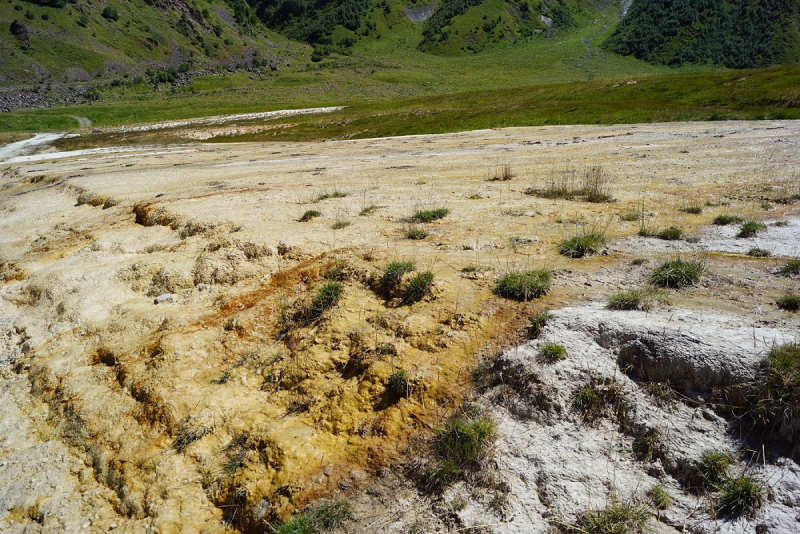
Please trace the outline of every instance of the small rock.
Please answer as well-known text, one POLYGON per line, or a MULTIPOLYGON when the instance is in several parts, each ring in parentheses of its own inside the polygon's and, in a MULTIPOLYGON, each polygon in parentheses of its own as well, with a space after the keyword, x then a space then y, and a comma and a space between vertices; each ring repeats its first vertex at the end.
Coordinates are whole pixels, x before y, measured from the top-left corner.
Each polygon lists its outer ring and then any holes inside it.
POLYGON ((175 295, 167 293, 169 294, 163 294, 158 296, 154 298, 154 304, 158 304, 168 302, 173 302, 174 300, 174 296, 175 295))

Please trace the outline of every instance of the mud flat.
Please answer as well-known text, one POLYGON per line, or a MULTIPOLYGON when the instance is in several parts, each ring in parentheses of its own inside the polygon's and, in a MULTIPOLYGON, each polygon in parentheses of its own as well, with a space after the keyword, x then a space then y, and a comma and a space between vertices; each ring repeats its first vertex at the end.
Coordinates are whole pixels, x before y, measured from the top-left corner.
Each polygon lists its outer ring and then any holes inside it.
POLYGON ((732 431, 735 419, 712 402, 719 390, 748 382, 772 345, 796 341, 799 316, 775 305, 780 296, 800 292, 798 276, 780 272, 800 243, 799 124, 790 121, 522 128, 399 138, 296 144, 192 144, 48 155, 11 160, 0 176, 0 365, 4 431, 0 443, 0 530, 11 532, 114 531, 191 532, 268 532, 269 525, 319 499, 347 499, 353 512, 341 532, 405 532, 483 528, 498 532, 534 532, 577 523, 582 515, 617 498, 638 502, 646 490, 659 483, 675 502, 668 511, 649 511, 649 524, 666 532, 789 532, 797 528, 799 484, 791 436, 761 445, 732 431), (494 415, 498 435, 487 477, 424 492, 417 478, 430 434, 467 400, 494 415), (753 518, 730 520, 717 518, 704 495, 686 487, 693 460, 707 449, 725 450, 736 460, 731 469, 754 476, 767 489, 765 504, 753 518), (700 261, 706 269, 697 284, 668 293, 649 313, 605 310, 605 302, 614 291, 644 287, 660 262, 678 257, 700 261), (572 408, 573 390, 593 380, 619 383, 627 407, 624 418, 587 423, 572 408), (521 303, 495 295, 495 279, 510 270, 551 270, 552 286, 544 297, 521 303), (583 193, 547 199, 559 184, 578 190, 588 170, 601 168, 611 202, 588 203, 583 193), (604 233, 608 243, 596 254, 577 259, 558 254, 561 240, 590 231, 604 233), (711 225, 715 216, 733 214, 765 225, 754 238, 736 238, 736 228, 711 225), (544 341, 565 345, 566 360, 542 366, 534 357, 544 341), (664 408, 647 392, 652 381, 668 381, 678 397, 664 408), (415 266, 395 289, 386 285, 385 267, 401 260, 415 266), (481 365, 509 381, 475 389, 474 370, 481 365), (538 339, 530 340, 529 317, 548 309, 553 317, 538 339), (643 226, 654 232, 676 226, 685 238, 673 242, 638 235, 643 226), (433 280, 420 295, 409 297, 409 279, 429 270, 433 280), (634 449, 658 428, 656 452, 644 458, 634 449), (447 215, 431 222, 415 222, 414 213, 443 208, 447 215), (635 332, 654 360, 630 349, 626 332, 635 332), (658 355, 681 373, 653 376, 658 355), (392 376, 404 376, 405 389, 392 388, 392 376), (751 248, 766 249, 770 257, 747 256, 751 248))

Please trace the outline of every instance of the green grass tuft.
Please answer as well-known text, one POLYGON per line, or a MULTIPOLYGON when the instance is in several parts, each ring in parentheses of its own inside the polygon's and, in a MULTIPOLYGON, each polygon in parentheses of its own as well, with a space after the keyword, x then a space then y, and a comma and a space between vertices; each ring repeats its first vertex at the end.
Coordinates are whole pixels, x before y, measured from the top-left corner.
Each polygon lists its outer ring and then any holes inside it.
POLYGON ((657 267, 650 277, 650 282, 654 285, 669 288, 678 289, 696 284, 699 280, 700 276, 705 270, 705 265, 701 262, 694 260, 685 261, 680 258, 666 261, 657 267))
POLYGON ((538 339, 551 316, 547 309, 533 314, 529 319, 525 328, 525 332, 528 339, 538 339))
POLYGON ((789 293, 777 299, 776 303, 779 308, 783 310, 794 312, 800 310, 800 295, 796 295, 791 293, 789 293))
POLYGON ((710 450, 702 453, 700 460, 696 462, 694 467, 702 485, 708 488, 714 489, 724 482, 728 477, 729 468, 733 465, 734 459, 727 453, 719 451, 710 450))
POLYGON ((314 218, 321 216, 321 212, 317 210, 306 210, 301 216, 298 220, 300 222, 306 222, 314 218))
POLYGON ((637 506, 634 502, 621 503, 615 502, 603 509, 590 511, 579 518, 577 528, 572 531, 584 534, 641 534, 645 532, 646 525, 651 515, 645 507, 637 506))
POLYGON ((755 237, 759 233, 767 230, 767 226, 762 223, 754 221, 746 221, 740 224, 740 229, 736 237, 739 238, 746 238, 755 237))
POLYGON ((410 217, 409 221, 420 223, 428 223, 446 217, 451 211, 447 208, 435 208, 437 209, 423 210, 418 210, 410 217))
POLYGON ((701 205, 697 204, 695 205, 689 205, 679 208, 679 211, 690 214, 701 214, 703 210, 701 205))
POLYGON ((407 371, 403 370, 396 370, 387 378, 387 390, 391 392, 396 398, 404 398, 408 396, 409 378, 407 371))
POLYGON ((537 359, 541 362, 550 363, 554 363, 565 359, 567 354, 566 348, 562 345, 554 343, 546 343, 539 348, 537 359))
POLYGON ((749 403, 748 412, 757 424, 771 431, 785 431, 789 440, 800 434, 797 423, 800 418, 800 343, 789 343, 773 346, 762 362, 757 378, 747 386, 746 393, 749 403))
POLYGON ((605 234, 596 230, 592 231, 579 233, 567 239, 562 240, 559 245, 559 252, 563 255, 572 258, 580 258, 585 256, 598 253, 605 245, 607 241, 605 234))
POLYGON ((361 216, 366 216, 376 211, 385 207, 386 206, 377 205, 374 204, 367 206, 360 211, 359 214, 361 216))
POLYGON ((750 249, 746 254, 751 257, 763 258, 767 258, 772 256, 771 252, 767 250, 755 247, 750 249))
POLYGON ((592 379, 591 382, 580 388, 575 391, 572 396, 572 407, 581 414, 582 418, 588 423, 592 423, 602 417, 609 415, 615 417, 619 417, 622 413, 623 408, 621 404, 622 398, 622 385, 616 382, 604 384, 592 379))
POLYGON ((659 231, 656 235, 659 239, 671 241, 679 240, 682 236, 683 232, 680 228, 673 226, 659 231))
POLYGON ((453 416, 437 429, 434 438, 434 448, 437 460, 434 476, 440 483, 446 484, 462 477, 469 472, 480 470, 492 444, 496 437, 496 424, 490 417, 477 410, 465 409, 460 413, 453 416))
POLYGON ((737 216, 731 215, 717 215, 713 220, 713 225, 724 226, 732 224, 738 224, 743 222, 742 218, 737 216))
POLYGON ((318 318, 327 310, 334 307, 344 293, 344 285, 340 282, 328 280, 317 291, 310 305, 309 312, 311 318, 318 318))
POLYGON ((316 534, 329 531, 344 524, 352 515, 349 502, 343 501, 330 501, 310 507, 288 520, 282 521, 272 528, 272 534, 316 534))
POLYGON ((343 198, 348 196, 348 193, 337 190, 328 192, 324 192, 315 197, 314 202, 318 202, 329 199, 334 198, 343 198))
POLYGON ((751 477, 743 476, 735 478, 729 478, 719 487, 720 493, 716 501, 716 512, 721 516, 734 518, 743 516, 750 518, 754 517, 758 511, 764 504, 766 497, 764 488, 751 477))
POLYGON ((416 224, 410 224, 403 228, 403 232, 404 236, 408 239, 415 240, 420 240, 424 239, 430 235, 430 232, 423 226, 416 224))
POLYGON ((620 220, 627 222, 634 222, 638 221, 643 218, 643 214, 640 212, 628 212, 620 215, 620 220))
POLYGON ((516 272, 510 272, 497 279, 494 291, 497 295, 508 298, 520 301, 526 301, 543 296, 549 291, 551 282, 551 275, 550 271, 544 270, 532 270, 534 271, 516 272))
POLYGON ((649 260, 645 258, 635 258, 631 261, 631 265, 636 266, 640 266, 649 263, 649 260))
POLYGON ((391 290, 398 286, 405 274, 412 272, 417 268, 414 263, 410 261, 394 261, 387 264, 383 271, 380 281, 382 287, 387 290, 391 290))
POLYGON ((430 271, 422 271, 410 277, 403 287, 402 294, 402 300, 404 304, 411 304, 419 301, 429 294, 433 286, 434 274, 430 271))
POLYGON ((800 259, 789 259, 784 265, 779 268, 778 273, 784 276, 795 276, 800 275, 800 259))
POLYGON ((654 509, 659 510, 666 510, 672 504, 673 500, 661 484, 657 484, 646 491, 645 495, 649 498, 654 509))
POLYGON ((607 304, 607 309, 618 310, 637 310, 650 311, 657 302, 669 302, 666 293, 660 289, 652 286, 648 286, 642 289, 618 291, 611 295, 607 304))

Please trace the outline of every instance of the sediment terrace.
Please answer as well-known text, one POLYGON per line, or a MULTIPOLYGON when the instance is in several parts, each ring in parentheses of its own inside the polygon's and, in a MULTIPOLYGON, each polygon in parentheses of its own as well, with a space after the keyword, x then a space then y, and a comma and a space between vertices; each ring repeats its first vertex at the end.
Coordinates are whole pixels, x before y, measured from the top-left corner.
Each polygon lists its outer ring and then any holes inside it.
POLYGON ((779 203, 798 191, 800 124, 788 121, 521 128, 399 138, 295 144, 195 144, 21 160, 5 165, 0 180, 0 306, 3 431, 0 436, 0 530, 19 533, 29 526, 42 532, 122 530, 164 532, 267 531, 267 525, 316 499, 337 496, 358 500, 375 476, 416 454, 416 437, 428 434, 472 391, 475 364, 525 340, 525 325, 535 311, 602 302, 615 290, 643 285, 654 262, 679 255, 701 258, 709 273, 699 285, 674 294, 668 306, 709 314, 734 314, 740 324, 766 325, 778 332, 797 332, 798 316, 776 308, 775 299, 799 287, 796 279, 773 274, 780 261, 799 254, 798 203, 779 203), (494 278, 511 269, 552 269, 553 287, 546 297, 524 303, 494 295, 494 278), (381 269, 399 259, 434 273, 433 291, 419 302, 410 302, 380 285, 381 269), (593 166, 608 176, 613 203, 543 198, 533 193, 576 178, 593 166), (558 242, 583 228, 600 228, 610 239, 604 254, 573 260, 558 253, 558 242), (748 241, 709 226, 715 215, 732 213, 763 222, 787 221, 748 241), (345 292, 336 306, 308 319, 309 302, 328 279, 342 282, 345 292), (407 239, 415 210, 447 207, 445 218, 419 226, 428 237, 407 239), (677 227, 700 241, 664 241, 636 236, 644 221, 650 229, 677 227), (399 369, 410 377, 405 395, 393 394, 386 381, 399 369), (771 259, 743 255, 745 243, 774 251, 771 259), (633 258, 651 259, 650 266, 631 266, 633 258), (680 211, 688 206, 703 206, 699 215, 680 211), (621 220, 629 213, 642 213, 642 220, 621 220), (308 209, 321 215, 299 222, 308 209), (508 164, 512 179, 499 179, 508 164))

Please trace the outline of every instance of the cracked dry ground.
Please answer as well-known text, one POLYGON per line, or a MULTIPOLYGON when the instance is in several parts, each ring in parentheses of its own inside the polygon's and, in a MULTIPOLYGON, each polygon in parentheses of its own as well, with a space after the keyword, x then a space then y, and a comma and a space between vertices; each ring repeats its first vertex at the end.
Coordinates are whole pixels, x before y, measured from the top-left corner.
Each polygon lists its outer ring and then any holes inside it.
POLYGON ((770 274, 777 261, 703 249, 703 244, 666 243, 634 237, 640 226, 619 216, 643 210, 654 227, 680 226, 686 233, 702 235, 713 216, 727 212, 762 221, 796 218, 799 206, 772 202, 797 184, 800 124, 791 121, 523 128, 386 139, 296 144, 194 144, 32 161, 5 166, 0 183, 0 326, 3 332, 0 360, 0 529, 7 532, 122 531, 182 532, 267 531, 269 523, 318 498, 354 495, 387 469, 418 454, 413 437, 429 433, 472 390, 472 370, 480 357, 517 344, 530 313, 607 298, 616 288, 633 286, 643 274, 629 265, 632 259, 700 255, 712 273, 698 286, 674 295, 673 306, 733 313, 752 323, 796 330, 797 317, 774 307, 775 299, 798 284, 770 274), (525 193, 599 165, 611 179, 612 204, 548 199, 525 193), (407 260, 435 274, 432 293, 412 304, 380 290, 379 274, 388 261, 407 260), (546 297, 524 304, 493 295, 494 278, 510 269, 553 269, 553 288, 546 297), (574 260, 558 255, 557 242, 586 227, 602 228, 610 238, 607 254, 574 260), (331 275, 344 283, 343 299, 312 321, 301 317, 316 291, 331 275), (406 239, 410 216, 417 208, 449 208, 449 216, 424 226, 430 235, 420 240, 406 239), (410 376, 408 398, 390 393, 386 379, 398 369, 410 376), (514 174, 510 181, 491 181, 507 163, 514 174), (702 214, 683 213, 680 207, 704 205, 702 214), (297 221, 307 209, 322 213, 306 222, 297 221))

